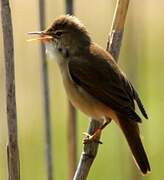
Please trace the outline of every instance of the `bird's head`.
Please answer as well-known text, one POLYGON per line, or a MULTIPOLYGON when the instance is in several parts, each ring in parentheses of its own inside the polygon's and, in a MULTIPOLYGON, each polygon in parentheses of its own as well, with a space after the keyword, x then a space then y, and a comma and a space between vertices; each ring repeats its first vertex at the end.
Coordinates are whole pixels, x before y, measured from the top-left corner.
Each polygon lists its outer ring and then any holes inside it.
POLYGON ((29 34, 36 34, 40 35, 40 37, 35 39, 39 39, 45 43, 47 51, 56 52, 56 50, 61 52, 62 54, 66 50, 71 54, 75 54, 81 52, 83 49, 88 48, 89 44, 90 44, 91 40, 84 26, 76 17, 68 15, 63 15, 65 16, 61 16, 55 20, 53 24, 50 27, 43 31, 37 32, 29 32, 29 34))

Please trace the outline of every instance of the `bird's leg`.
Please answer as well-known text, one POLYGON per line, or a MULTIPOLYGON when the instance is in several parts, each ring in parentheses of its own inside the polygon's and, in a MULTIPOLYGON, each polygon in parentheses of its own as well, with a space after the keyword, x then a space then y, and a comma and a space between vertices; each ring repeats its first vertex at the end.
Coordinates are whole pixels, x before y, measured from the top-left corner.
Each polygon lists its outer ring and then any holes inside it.
POLYGON ((97 129, 96 130, 93 134, 94 135, 91 135, 85 132, 83 133, 85 136, 84 141, 83 139, 83 144, 92 143, 90 142, 95 142, 101 144, 103 143, 99 140, 99 136, 100 137, 102 131, 111 121, 111 119, 107 118, 105 118, 105 120, 103 124, 97 129))

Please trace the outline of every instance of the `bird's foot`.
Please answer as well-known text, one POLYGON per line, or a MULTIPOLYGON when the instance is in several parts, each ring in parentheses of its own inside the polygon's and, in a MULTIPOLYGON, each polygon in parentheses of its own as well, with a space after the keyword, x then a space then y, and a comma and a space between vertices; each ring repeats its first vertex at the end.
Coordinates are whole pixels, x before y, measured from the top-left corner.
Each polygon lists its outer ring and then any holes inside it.
POLYGON ((89 133, 84 132, 83 135, 85 135, 84 139, 83 140, 83 144, 87 144, 93 142, 100 144, 104 144, 99 140, 99 138, 101 134, 101 129, 97 129, 93 135, 87 134, 89 133))

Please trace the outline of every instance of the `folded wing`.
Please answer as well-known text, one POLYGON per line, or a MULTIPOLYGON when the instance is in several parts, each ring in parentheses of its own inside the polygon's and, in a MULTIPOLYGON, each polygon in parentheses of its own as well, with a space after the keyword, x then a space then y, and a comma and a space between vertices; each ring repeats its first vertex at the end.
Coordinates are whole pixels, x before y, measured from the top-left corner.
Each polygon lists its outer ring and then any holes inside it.
POLYGON ((104 52, 98 54, 94 53, 90 53, 85 56, 76 58, 69 60, 69 62, 68 66, 70 74, 72 78, 76 83, 101 102, 107 106, 120 113, 125 115, 129 118, 139 122, 141 121, 140 117, 137 115, 134 109, 134 99, 136 98, 140 108, 144 115, 147 116, 142 104, 136 92, 132 86, 121 71, 120 71, 118 66, 117 65, 110 57, 106 52, 101 49, 99 50, 104 52))

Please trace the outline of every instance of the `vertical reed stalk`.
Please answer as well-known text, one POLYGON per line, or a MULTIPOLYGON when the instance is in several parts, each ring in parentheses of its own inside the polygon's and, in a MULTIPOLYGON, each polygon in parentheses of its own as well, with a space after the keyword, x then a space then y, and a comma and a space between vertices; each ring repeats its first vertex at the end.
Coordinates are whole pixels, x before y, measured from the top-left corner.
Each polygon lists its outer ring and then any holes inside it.
MULTIPOLYGON (((76 114, 76 110, 69 101, 68 104, 68 121, 67 128, 68 126, 67 132, 68 142, 68 175, 68 180, 72 180, 75 172, 76 171, 77 157, 77 126, 76 119, 77 121, 76 114)), ((73 5, 74 1, 72 0, 66 0, 66 14, 74 15, 74 7, 73 5)))
POLYGON ((1 0, 1 15, 2 25, 3 37, 4 51, 5 63, 5 67, 6 79, 5 77, 6 85, 6 105, 7 115, 8 135, 7 155, 8 161, 8 179, 11 180, 20 180, 20 169, 19 150, 18 145, 17 124, 17 114, 16 105, 15 84, 15 78, 14 57, 14 49, 13 36, 12 19, 10 9, 10 5, 8 0, 1 0))
MULTIPOLYGON (((53 171, 52 152, 52 148, 51 129, 51 125, 50 106, 49 93, 48 70, 47 63, 46 59, 45 48, 43 44, 42 43, 40 48, 41 58, 41 64, 42 78, 43 96, 43 106, 44 114, 45 132, 45 139, 46 153, 46 157, 47 175, 47 180, 53 180, 53 171)), ((43 30, 45 29, 45 9, 46 5, 45 4, 45 0, 39 0, 39 21, 40 29, 43 30)))

